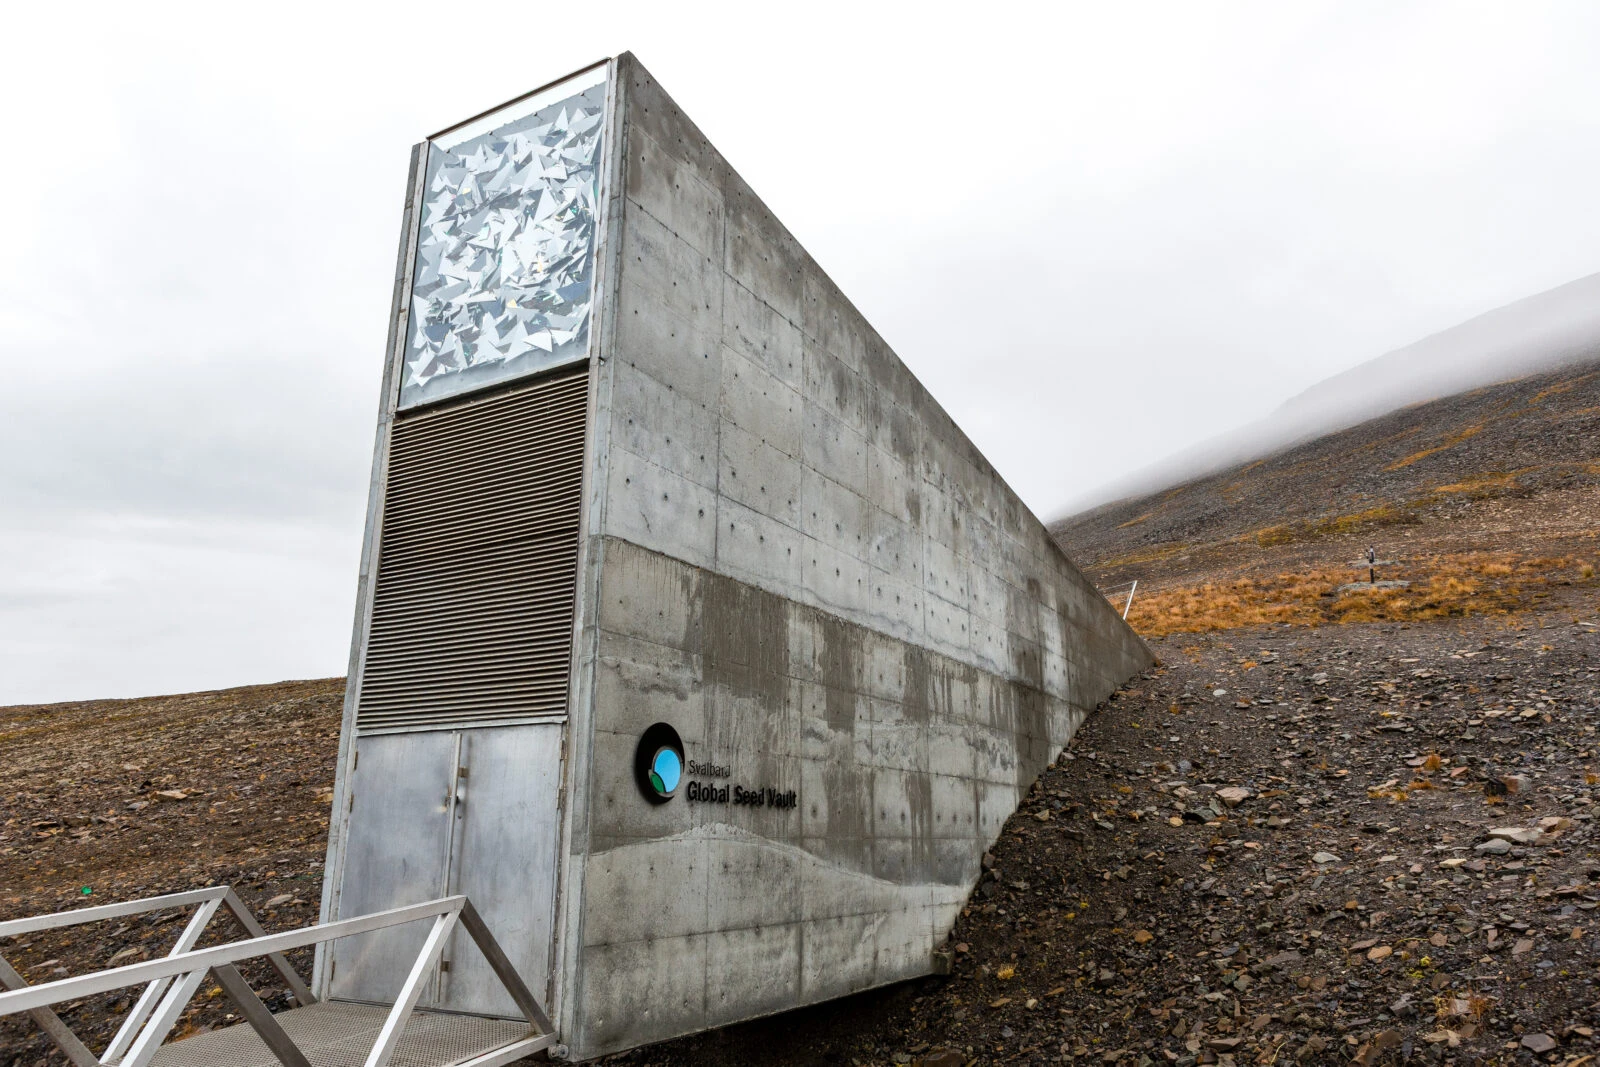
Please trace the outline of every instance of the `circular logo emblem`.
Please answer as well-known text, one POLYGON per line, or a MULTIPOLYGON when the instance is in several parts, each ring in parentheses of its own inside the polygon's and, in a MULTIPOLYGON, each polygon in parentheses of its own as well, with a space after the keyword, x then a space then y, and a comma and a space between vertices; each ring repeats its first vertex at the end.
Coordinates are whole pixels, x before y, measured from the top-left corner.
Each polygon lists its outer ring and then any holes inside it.
POLYGON ((657 750, 652 759, 648 776, 650 785, 655 793, 663 797, 671 797, 675 791, 681 775, 682 761, 680 754, 673 747, 663 747, 657 750))
POLYGON ((683 776, 684 756, 682 742, 674 728, 664 723, 656 723, 645 730, 640 739, 635 756, 635 777, 643 795, 653 803, 664 803, 674 796, 683 776))

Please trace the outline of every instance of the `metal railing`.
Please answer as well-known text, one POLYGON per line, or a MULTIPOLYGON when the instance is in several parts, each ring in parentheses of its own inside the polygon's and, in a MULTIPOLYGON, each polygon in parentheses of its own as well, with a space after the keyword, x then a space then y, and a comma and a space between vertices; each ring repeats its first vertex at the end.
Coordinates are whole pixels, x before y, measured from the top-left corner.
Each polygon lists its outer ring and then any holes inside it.
POLYGON ((1127 592, 1122 608, 1121 616, 1125 621, 1131 606, 1138 583, 1137 578, 1130 583, 1121 583, 1115 586, 1100 590, 1103 596, 1115 606, 1118 591, 1126 588, 1127 592))
POLYGON ((385 1067, 394 1053, 424 987, 458 921, 464 927, 531 1027, 528 1035, 462 1063, 457 1067, 482 1067, 506 1063, 556 1043, 550 1020, 466 897, 460 895, 268 936, 230 886, 219 887, 0 923, 0 937, 9 937, 171 908, 197 905, 195 913, 166 958, 129 964, 31 986, 0 956, 0 1017, 27 1013, 59 1046, 76 1067, 147 1067, 209 972, 262 1041, 286 1067, 311 1067, 305 1054, 246 983, 234 965, 245 960, 265 957, 284 979, 294 1000, 304 1008, 316 1000, 282 955, 286 951, 431 918, 434 922, 365 1062, 365 1067, 385 1067), (53 1005, 137 985, 146 987, 103 1056, 96 1057, 53 1010, 53 1005), (206 949, 192 948, 218 910, 225 905, 251 937, 206 949))

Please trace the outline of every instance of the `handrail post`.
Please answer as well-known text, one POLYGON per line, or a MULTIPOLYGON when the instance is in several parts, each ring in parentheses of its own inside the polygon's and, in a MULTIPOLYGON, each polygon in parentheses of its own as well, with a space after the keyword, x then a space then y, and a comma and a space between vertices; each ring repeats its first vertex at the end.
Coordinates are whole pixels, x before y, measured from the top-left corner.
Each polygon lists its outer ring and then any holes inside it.
POLYGON ((310 1062, 232 964, 213 966, 211 973, 238 1008, 240 1013, 284 1067, 311 1067, 310 1062))
MULTIPOLYGON (((49 1006, 31 1009, 28 1013, 33 1020, 57 1045, 77 1067, 100 1067, 101 1062, 76 1036, 61 1018, 49 1006)), ((0 989, 18 989, 28 986, 26 982, 4 958, 0 956, 0 989)))
POLYGON ((458 905, 438 916, 424 943, 420 954, 406 980, 365 1062, 364 1067, 386 1067, 398 1043, 432 969, 436 965, 459 914, 458 905))
MULTIPOLYGON (((284 980, 297 1004, 303 1007, 315 1003, 317 999, 281 953, 271 953, 266 957, 279 975, 284 980)), ((249 937, 254 938, 265 936, 265 931, 242 900, 232 888, 228 887, 223 899, 230 912, 249 937)))
POLYGON ((147 1067, 186 1006, 206 977, 207 969, 199 967, 183 976, 173 984, 120 1063, 117 1067, 147 1067))
POLYGON ((492 969, 525 1017, 543 1033, 548 1034, 554 1031, 551 1021, 539 1002, 503 951, 475 908, 469 900, 463 903, 460 918, 469 935, 482 953, 492 969))
MULTIPOLYGON (((106 1049, 103 1059, 105 1063, 116 1063, 125 1057, 144 1024, 172 982, 172 978, 160 978, 151 982, 141 995, 106 1049)), ((167 955, 171 957, 187 952, 198 941, 222 902, 222 895, 202 902, 167 955)))

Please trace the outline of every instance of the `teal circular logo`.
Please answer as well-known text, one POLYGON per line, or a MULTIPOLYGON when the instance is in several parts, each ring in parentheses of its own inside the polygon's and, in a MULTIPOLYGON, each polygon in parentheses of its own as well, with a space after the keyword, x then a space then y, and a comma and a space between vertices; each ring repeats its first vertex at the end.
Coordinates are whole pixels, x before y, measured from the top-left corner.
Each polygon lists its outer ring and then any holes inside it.
POLYGON ((667 723, 655 723, 644 731, 636 749, 634 769, 637 786, 646 799, 657 804, 665 803, 674 796, 683 778, 684 766, 684 748, 676 730, 667 723))
POLYGON ((681 778, 682 768, 682 757, 673 747, 663 747, 658 749, 651 761, 649 773, 649 782, 654 792, 664 798, 672 797, 681 778))

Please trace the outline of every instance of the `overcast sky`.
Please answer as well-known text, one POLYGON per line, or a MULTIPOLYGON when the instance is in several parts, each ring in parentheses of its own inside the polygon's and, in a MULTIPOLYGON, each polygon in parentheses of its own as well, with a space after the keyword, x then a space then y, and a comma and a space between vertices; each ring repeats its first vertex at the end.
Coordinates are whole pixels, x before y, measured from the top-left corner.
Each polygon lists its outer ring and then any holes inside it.
POLYGON ((9 11, 0 89, 9 163, 0 170, 5 255, 0 256, 0 559, 0 704, 179 691, 344 672, 407 147, 423 135, 602 56, 631 48, 830 273, 1038 513, 1050 517, 1096 486, 1256 416, 1318 379, 1497 305, 1600 269, 1600 5, 1230 3, 703 5, 658 2, 636 5, 30 5, 9 11))

